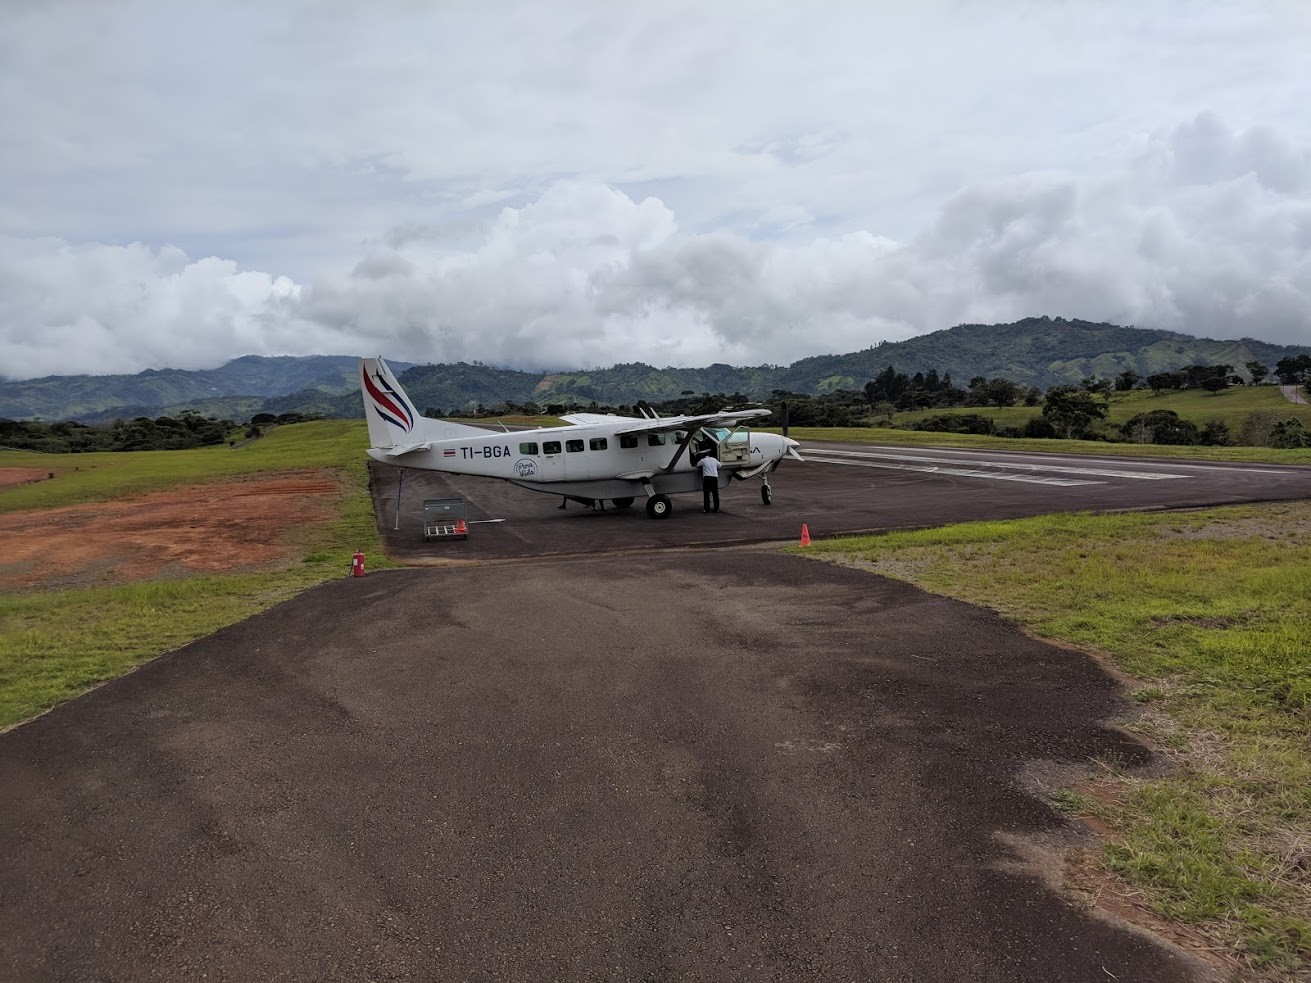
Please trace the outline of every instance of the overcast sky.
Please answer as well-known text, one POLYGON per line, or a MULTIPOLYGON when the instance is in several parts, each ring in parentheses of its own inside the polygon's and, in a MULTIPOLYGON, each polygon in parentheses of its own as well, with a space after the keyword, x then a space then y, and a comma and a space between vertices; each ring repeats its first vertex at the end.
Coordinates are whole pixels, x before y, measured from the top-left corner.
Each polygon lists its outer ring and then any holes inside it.
POLYGON ((789 363, 807 355, 854 350, 968 322, 994 322, 1041 314, 1311 346, 1311 4, 1303 0, 820 0, 325 2, 282 0, 5 0, 0 26, 0 377, 213 367, 242 354, 375 354, 406 361, 474 360, 527 369, 605 366, 634 359, 664 365, 789 363))

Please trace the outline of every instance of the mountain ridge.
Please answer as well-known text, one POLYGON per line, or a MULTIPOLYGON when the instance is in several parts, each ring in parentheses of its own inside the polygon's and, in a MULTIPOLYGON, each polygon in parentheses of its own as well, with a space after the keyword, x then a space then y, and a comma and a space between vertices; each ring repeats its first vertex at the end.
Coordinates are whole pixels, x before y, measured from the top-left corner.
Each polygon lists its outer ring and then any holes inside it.
MULTIPOLYGON (((935 369, 963 386, 972 377, 1000 378, 1040 388, 1133 371, 1143 377, 1193 364, 1230 364, 1240 376, 1249 360, 1272 366, 1278 359, 1311 353, 1311 347, 1277 345, 1251 338, 1215 340, 1195 337, 1178 332, 1043 316, 1002 324, 962 324, 898 342, 883 342, 852 353, 810 356, 788 365, 731 366, 722 362, 699 368, 660 368, 640 362, 618 363, 606 369, 536 372, 462 362, 421 365, 390 361, 418 408, 457 416, 481 405, 615 405, 663 401, 687 393, 723 393, 760 400, 777 390, 813 394, 858 388, 890 365, 910 375, 935 369)), ((246 355, 209 370, 150 369, 132 376, 50 376, 32 380, 0 382, 0 418, 70 420, 93 423, 137 416, 174 415, 184 409, 241 419, 259 412, 301 412, 340 417, 359 416, 355 355, 265 356, 246 355)))

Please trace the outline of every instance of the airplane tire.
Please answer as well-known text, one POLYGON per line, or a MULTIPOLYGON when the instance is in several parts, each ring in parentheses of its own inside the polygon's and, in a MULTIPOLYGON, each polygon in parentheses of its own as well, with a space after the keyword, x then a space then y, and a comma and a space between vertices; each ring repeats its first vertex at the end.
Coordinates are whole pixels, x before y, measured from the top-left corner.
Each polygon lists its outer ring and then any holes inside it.
POLYGON ((646 506, 646 510, 649 517, 653 519, 662 519, 668 516, 672 510, 672 505, 669 498, 661 493, 648 499, 646 506))
POLYGON ((767 485, 761 487, 761 496, 763 504, 770 505, 772 501, 772 489, 767 485))
POLYGON ((622 497, 613 499, 613 503, 615 507, 622 509, 631 507, 634 502, 634 497, 622 497))

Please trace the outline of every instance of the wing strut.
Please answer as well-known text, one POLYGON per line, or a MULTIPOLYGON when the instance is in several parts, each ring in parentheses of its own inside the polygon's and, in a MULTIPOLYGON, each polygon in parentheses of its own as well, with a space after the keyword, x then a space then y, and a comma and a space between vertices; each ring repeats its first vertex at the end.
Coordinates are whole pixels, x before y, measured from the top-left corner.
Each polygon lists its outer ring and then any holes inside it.
POLYGON ((666 466, 662 469, 664 473, 670 473, 674 469, 681 458, 691 445, 696 435, 704 427, 700 424, 696 424, 686 431, 687 435, 685 440, 666 466))

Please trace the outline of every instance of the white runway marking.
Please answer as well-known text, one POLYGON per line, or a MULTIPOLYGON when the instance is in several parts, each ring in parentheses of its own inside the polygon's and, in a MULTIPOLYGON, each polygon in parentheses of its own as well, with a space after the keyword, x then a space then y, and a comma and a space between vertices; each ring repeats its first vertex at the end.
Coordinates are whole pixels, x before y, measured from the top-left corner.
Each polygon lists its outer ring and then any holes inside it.
POLYGON ((1060 486, 1072 486, 1101 483, 1097 481, 1050 477, 1033 474, 1011 474, 950 467, 932 464, 912 464, 878 460, 861 460, 838 458, 827 458, 811 452, 806 455, 807 462, 814 462, 892 470, 897 470, 1011 481, 1060 486))
POLYGON ((824 449, 809 452, 806 459, 818 462, 969 477, 1063 486, 1070 486, 1100 483, 1097 478, 1123 478, 1135 480, 1160 480, 1184 478, 1188 475, 1146 471, 1134 471, 1108 467, 1080 467, 1044 463, 1038 464, 1010 461, 984 460, 966 460, 901 452, 885 451, 824 449), (1067 475, 1079 477, 1060 478, 1047 475, 1067 475))

